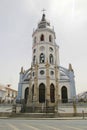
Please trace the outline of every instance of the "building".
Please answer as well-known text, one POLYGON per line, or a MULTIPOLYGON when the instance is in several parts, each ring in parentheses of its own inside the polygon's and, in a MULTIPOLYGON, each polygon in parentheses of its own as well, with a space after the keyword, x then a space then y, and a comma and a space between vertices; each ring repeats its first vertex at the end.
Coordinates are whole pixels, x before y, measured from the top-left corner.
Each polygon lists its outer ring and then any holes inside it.
POLYGON ((4 101, 6 92, 5 88, 1 85, 0 86, 0 103, 2 103, 4 101))
POLYGON ((80 93, 76 96, 78 101, 81 102, 86 102, 87 104, 87 91, 83 92, 80 93))
POLYGON ((3 86, 5 85, 0 85, 0 103, 12 103, 15 99, 17 96, 17 90, 13 89, 10 85, 3 86))
POLYGON ((59 46, 57 45, 55 40, 56 38, 54 30, 50 25, 50 22, 47 21, 45 17, 45 14, 43 13, 41 21, 39 22, 37 27, 35 31, 33 31, 32 37, 33 41, 32 46, 32 61, 30 69, 26 70, 23 69, 23 66, 21 69, 19 82, 18 87, 18 93, 17 100, 19 100, 24 101, 27 106, 32 107, 34 103, 34 107, 36 108, 39 107, 43 107, 46 105, 51 108, 52 107, 53 107, 60 101, 64 103, 66 103, 68 102, 76 96, 75 84, 74 77, 74 72, 70 63, 68 69, 65 68, 60 66, 59 59, 59 46))

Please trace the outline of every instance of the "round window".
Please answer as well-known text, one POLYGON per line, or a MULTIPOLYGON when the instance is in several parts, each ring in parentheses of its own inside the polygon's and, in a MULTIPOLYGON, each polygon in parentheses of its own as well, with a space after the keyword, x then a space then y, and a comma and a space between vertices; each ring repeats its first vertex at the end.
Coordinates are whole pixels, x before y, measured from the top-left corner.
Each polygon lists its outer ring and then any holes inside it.
POLYGON ((44 70, 41 70, 40 73, 42 76, 44 74, 44 70))
POLYGON ((49 49, 52 53, 53 49, 51 46, 49 49))
POLYGON ((50 71, 50 74, 53 75, 54 75, 54 71, 50 71))

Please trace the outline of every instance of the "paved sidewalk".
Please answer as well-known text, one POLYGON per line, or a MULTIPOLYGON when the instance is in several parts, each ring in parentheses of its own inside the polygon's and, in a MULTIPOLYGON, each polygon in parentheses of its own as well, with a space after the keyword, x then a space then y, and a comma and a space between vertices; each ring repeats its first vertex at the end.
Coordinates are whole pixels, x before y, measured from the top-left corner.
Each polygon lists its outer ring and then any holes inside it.
POLYGON ((24 120, 87 120, 87 117, 83 117, 85 118, 81 117, 65 117, 51 118, 38 118, 24 117, 0 117, 0 119, 11 119, 24 120))

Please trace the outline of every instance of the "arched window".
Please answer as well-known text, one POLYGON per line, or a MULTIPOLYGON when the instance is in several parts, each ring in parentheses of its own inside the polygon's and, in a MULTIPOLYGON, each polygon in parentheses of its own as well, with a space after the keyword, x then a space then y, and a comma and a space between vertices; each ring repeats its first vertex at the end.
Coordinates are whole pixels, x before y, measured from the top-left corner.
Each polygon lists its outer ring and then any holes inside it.
POLYGON ((44 36, 43 33, 40 37, 40 41, 44 41, 44 36))
POLYGON ((62 103, 67 103, 68 101, 67 89, 66 86, 63 86, 61 89, 61 95, 62 103))
POLYGON ((55 88, 53 84, 51 84, 50 87, 50 100, 53 104, 55 101, 55 88))
POLYGON ((34 49, 33 52, 34 54, 36 51, 36 49, 34 49))
POLYGON ((34 90, 34 84, 32 87, 32 100, 33 102, 34 90))
POLYGON ((33 77, 35 74, 35 72, 33 72, 32 75, 33 77))
POLYGON ((26 105, 27 101, 29 93, 29 88, 28 86, 25 90, 25 96, 24 97, 25 103, 26 105))
POLYGON ((43 53, 41 53, 40 56, 40 63, 44 63, 45 61, 45 57, 43 53))
POLYGON ((53 64, 54 61, 53 56, 51 53, 49 57, 50 64, 53 64))
POLYGON ((40 103, 44 103, 45 101, 45 86, 42 82, 39 86, 39 101, 40 103))
POLYGON ((52 37, 53 36, 49 35, 49 42, 52 42, 52 37))
POLYGON ((35 64, 36 58, 36 56, 33 56, 33 64, 35 64))

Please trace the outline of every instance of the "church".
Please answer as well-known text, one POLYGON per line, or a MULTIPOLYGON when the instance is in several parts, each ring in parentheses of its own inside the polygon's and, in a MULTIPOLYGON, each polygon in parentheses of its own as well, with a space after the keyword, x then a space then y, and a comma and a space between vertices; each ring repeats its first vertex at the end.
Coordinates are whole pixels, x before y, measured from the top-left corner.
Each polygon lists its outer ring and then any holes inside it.
POLYGON ((34 107, 35 108, 42 107, 43 109, 46 105, 51 108, 59 104, 57 103, 59 102, 66 103, 71 102, 76 95, 75 83, 74 76, 74 71, 71 64, 70 63, 68 69, 61 66, 60 67, 59 58, 59 47, 56 43, 55 39, 56 39, 54 28, 51 27, 50 22, 47 21, 45 13, 43 13, 40 22, 39 22, 35 31, 33 31, 32 37, 33 41, 32 46, 32 59, 30 68, 26 70, 25 71, 23 67, 21 67, 19 82, 18 87, 18 93, 17 100, 24 102, 27 106, 31 108, 33 105, 34 107))

